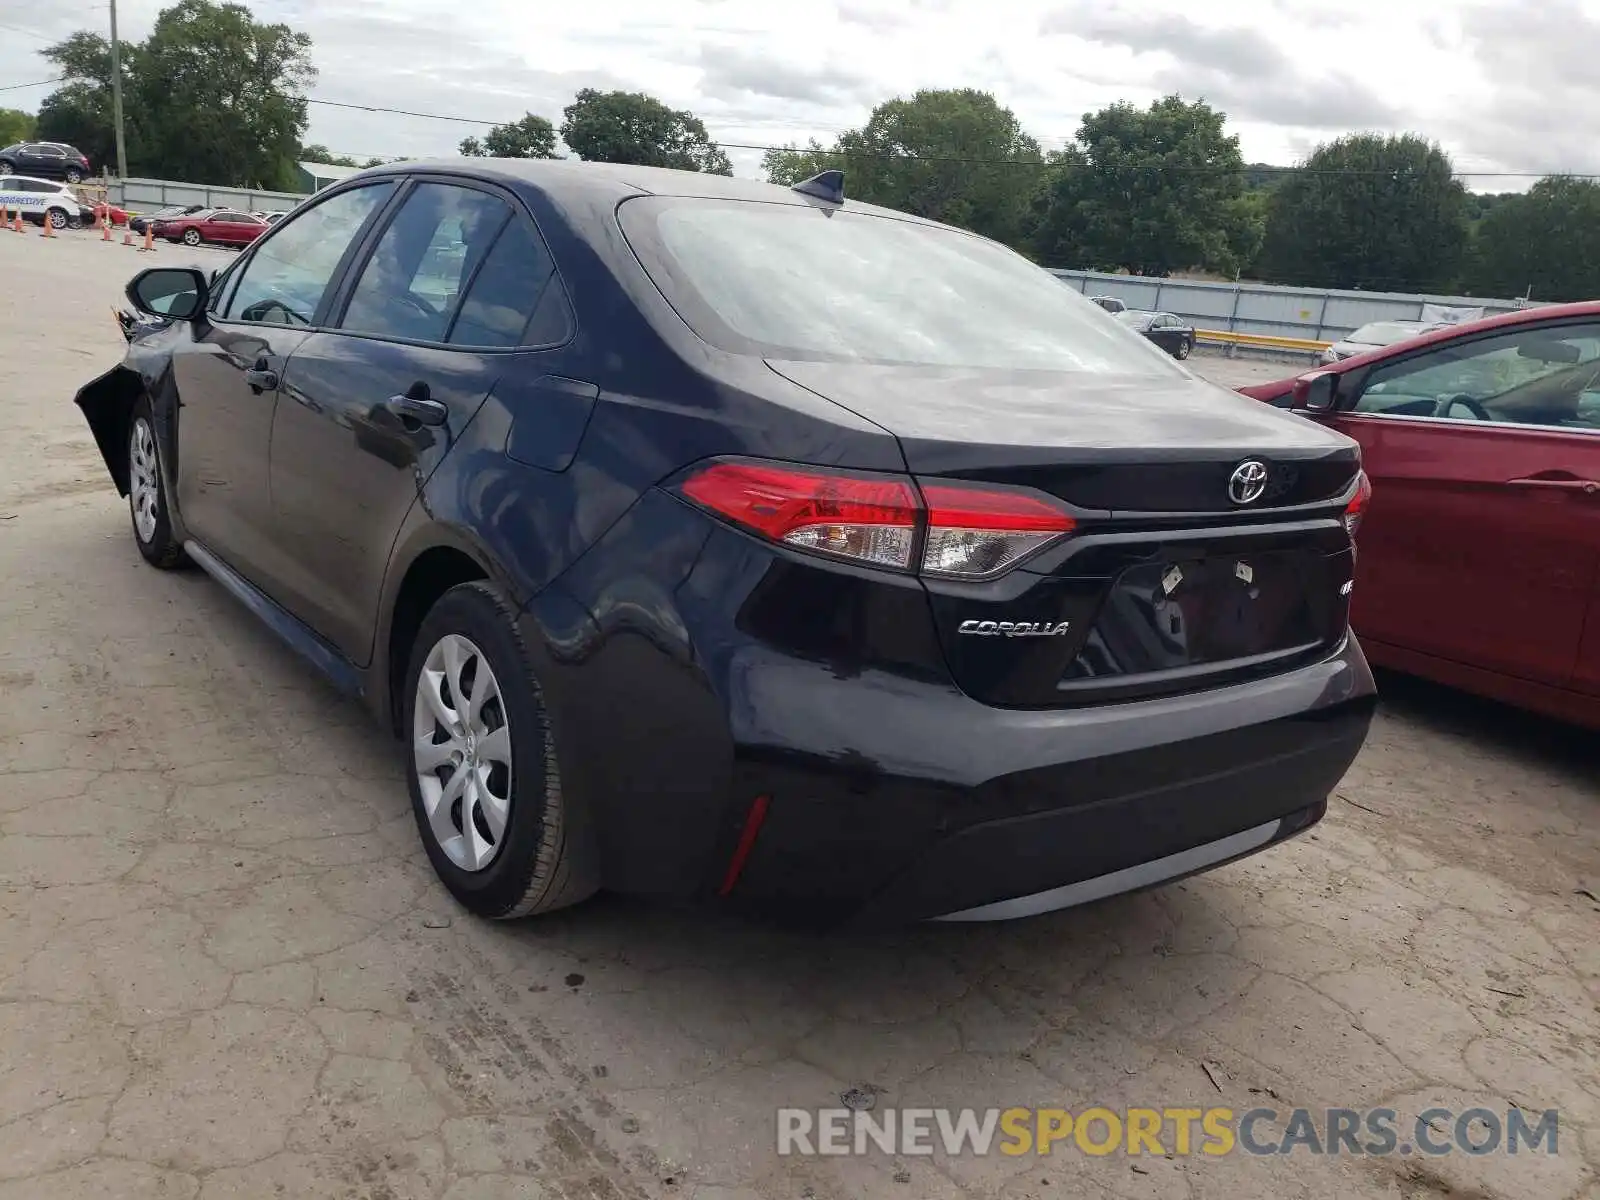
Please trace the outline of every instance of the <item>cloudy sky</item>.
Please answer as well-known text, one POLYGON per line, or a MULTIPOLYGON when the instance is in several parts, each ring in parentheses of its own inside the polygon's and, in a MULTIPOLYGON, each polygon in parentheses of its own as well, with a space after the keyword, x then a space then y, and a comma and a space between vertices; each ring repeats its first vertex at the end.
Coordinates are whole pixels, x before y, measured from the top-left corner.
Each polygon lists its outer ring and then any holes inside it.
MULTIPOLYGON (((1069 141, 1084 112, 1124 98, 1141 104, 1171 91, 1206 99, 1227 112, 1248 160, 1290 164, 1319 142, 1351 129, 1420 132, 1444 144, 1476 190, 1512 190, 1529 182, 1498 173, 1600 170, 1600 0, 1045 0, 599 0, 586 4, 492 0, 446 5, 424 0, 253 0, 258 18, 285 22, 312 35, 320 78, 311 94, 318 99, 502 122, 532 111, 560 123, 560 110, 580 86, 642 90, 699 114, 719 142, 756 147, 830 137, 863 121, 875 102, 924 87, 975 87, 993 91, 1049 150, 1069 141)), ((481 126, 314 104, 308 140, 358 157, 445 153, 481 126)), ((52 72, 36 51, 75 28, 105 26, 106 5, 77 0, 0 7, 0 88, 47 78, 52 72)), ((144 37, 161 0, 118 0, 124 39, 144 37)), ((32 109, 49 88, 0 91, 0 105, 32 109)), ((760 149, 729 149, 739 174, 757 174, 760 149)))

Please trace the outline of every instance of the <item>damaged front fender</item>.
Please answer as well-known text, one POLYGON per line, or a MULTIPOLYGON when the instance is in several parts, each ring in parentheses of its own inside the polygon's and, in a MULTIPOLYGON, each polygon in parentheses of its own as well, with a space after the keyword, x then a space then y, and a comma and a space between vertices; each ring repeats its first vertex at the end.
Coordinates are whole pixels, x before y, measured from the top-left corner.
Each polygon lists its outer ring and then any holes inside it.
POLYGON ((139 374, 125 365, 119 364, 80 389, 75 396, 75 402, 85 416, 110 474, 121 497, 130 492, 128 448, 132 409, 145 393, 143 380, 139 374))

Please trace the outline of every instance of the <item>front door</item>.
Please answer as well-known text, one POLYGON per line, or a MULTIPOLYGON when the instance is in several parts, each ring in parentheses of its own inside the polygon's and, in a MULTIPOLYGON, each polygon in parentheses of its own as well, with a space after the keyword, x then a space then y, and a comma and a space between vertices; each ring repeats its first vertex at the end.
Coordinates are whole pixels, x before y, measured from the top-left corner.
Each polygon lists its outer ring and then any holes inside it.
POLYGON ((1337 426, 1361 443, 1374 495, 1361 530, 1352 621, 1358 633, 1377 641, 1557 687, 1572 685, 1600 570, 1600 503, 1583 485, 1600 477, 1600 325, 1535 325, 1435 346, 1353 376, 1337 426))
POLYGON ((268 466, 273 413, 290 358, 310 335, 329 284, 362 227, 394 187, 386 182, 334 195, 287 223, 234 271, 213 299, 208 317, 173 355, 174 376, 178 391, 176 493, 184 525, 195 538, 271 595, 278 540, 273 536, 268 466))
POLYGON ((314 335, 294 355, 272 428, 272 492, 277 531, 285 541, 283 560, 293 559, 290 608, 358 663, 370 661, 372 635, 389 555, 402 522, 424 483, 473 418, 508 365, 525 359, 504 351, 545 341, 532 317, 553 276, 551 258, 527 216, 497 192, 454 182, 428 181, 415 184, 397 207, 368 259, 345 287, 339 331, 314 335))

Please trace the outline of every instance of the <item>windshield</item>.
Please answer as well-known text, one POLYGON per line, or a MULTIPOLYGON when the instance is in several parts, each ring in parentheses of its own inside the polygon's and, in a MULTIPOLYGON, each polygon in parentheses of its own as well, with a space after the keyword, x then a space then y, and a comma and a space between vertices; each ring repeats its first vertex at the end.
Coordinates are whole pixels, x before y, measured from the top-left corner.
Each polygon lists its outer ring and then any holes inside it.
POLYGON ((1361 327, 1347 337, 1347 341, 1363 345, 1388 346, 1418 335, 1423 330, 1421 326, 1404 324, 1399 322, 1374 322, 1361 327))
POLYGON ((1186 373, 1144 339, 1106 320, 1077 292, 1015 253, 971 235, 908 220, 802 205, 643 196, 626 202, 618 212, 624 231, 655 282, 686 323, 704 340, 725 350, 767 357, 847 362, 1171 376, 1186 373))

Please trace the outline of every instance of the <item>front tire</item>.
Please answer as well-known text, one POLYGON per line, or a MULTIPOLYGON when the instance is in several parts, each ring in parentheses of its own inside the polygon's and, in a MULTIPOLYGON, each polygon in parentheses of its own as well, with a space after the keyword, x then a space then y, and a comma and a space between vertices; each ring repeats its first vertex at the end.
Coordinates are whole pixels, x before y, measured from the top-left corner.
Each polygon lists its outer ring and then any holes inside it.
POLYGON ((192 227, 184 231, 182 238, 182 242, 191 248, 200 246, 203 240, 202 236, 199 230, 192 227))
POLYGON ((68 227, 71 219, 67 211, 57 208, 51 208, 48 212, 46 218, 54 229, 62 230, 68 227))
POLYGON ((513 919, 577 904, 598 889, 598 875, 580 807, 563 789, 550 720, 529 652, 516 625, 513 608, 495 587, 478 581, 457 586, 443 596, 425 618, 410 649, 403 684, 408 783, 419 833, 436 874, 460 903, 475 914, 494 919, 513 919))
POLYGON ((181 545, 173 536, 154 426, 148 400, 141 399, 133 410, 129 427, 129 483, 128 502, 137 546, 142 557, 157 569, 168 570, 187 564, 188 559, 181 545))

